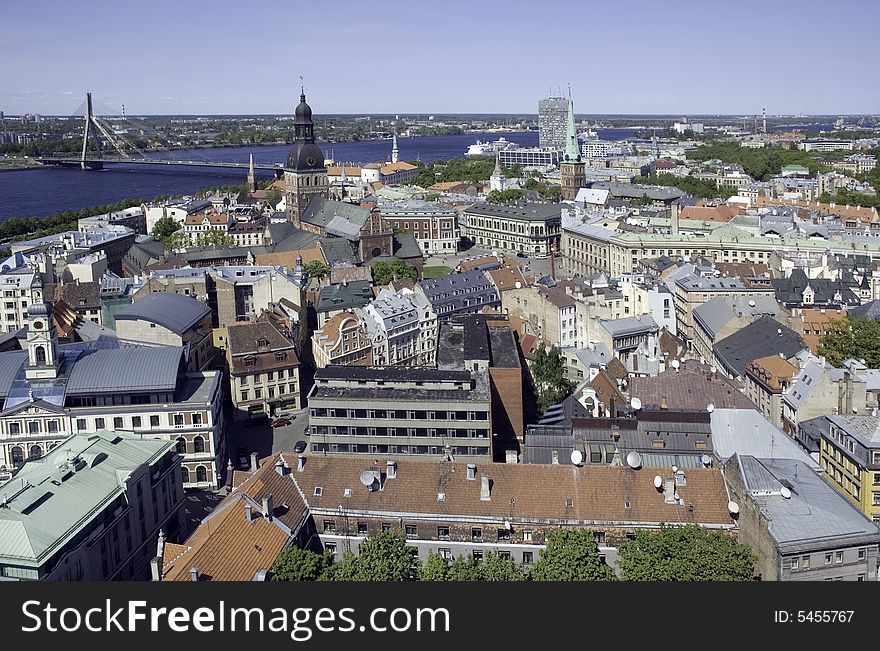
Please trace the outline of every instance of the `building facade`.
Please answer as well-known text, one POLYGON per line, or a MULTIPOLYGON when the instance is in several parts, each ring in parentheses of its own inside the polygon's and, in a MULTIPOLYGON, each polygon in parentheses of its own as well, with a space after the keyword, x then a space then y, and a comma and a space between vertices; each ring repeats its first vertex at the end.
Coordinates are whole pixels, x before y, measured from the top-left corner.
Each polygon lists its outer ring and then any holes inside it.
POLYGON ((548 255, 555 250, 559 250, 561 231, 561 210, 558 204, 526 203, 525 204, 503 205, 479 204, 472 206, 464 211, 465 224, 461 233, 479 247, 512 252, 523 252, 531 255, 538 254, 548 255))
POLYGON ((296 227, 301 227, 301 219, 312 198, 317 197, 329 198, 329 186, 323 153, 315 143, 314 127, 311 108, 307 105, 304 91, 300 97, 300 102, 295 111, 294 128, 294 140, 284 170, 286 209, 290 220, 296 227))
POLYGON ((430 368, 404 369, 346 366, 328 366, 316 371, 314 385, 308 396, 309 411, 310 447, 313 452, 363 454, 428 455, 438 457, 447 453, 456 457, 492 459, 491 399, 488 373, 485 369, 473 371, 438 370, 430 368))

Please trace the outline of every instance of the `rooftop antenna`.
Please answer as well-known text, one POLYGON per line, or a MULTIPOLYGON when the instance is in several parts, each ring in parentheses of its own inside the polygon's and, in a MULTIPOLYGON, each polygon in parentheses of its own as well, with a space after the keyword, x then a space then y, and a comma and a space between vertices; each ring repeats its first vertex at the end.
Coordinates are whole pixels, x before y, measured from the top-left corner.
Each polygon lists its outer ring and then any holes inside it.
POLYGON ((304 95, 304 86, 303 77, 301 74, 299 77, 301 84, 301 94, 304 95))

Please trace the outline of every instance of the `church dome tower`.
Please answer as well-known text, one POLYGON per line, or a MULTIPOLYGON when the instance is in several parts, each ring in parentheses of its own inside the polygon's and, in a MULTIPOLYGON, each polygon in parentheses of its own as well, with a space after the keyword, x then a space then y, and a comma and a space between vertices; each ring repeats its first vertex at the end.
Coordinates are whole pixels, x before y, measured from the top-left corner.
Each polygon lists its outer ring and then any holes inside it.
POLYGON ((287 211, 289 218, 298 228, 301 224, 301 218, 313 196, 328 197, 328 189, 327 170, 324 164, 324 154, 315 143, 314 126, 311 107, 306 103, 306 98, 303 90, 300 97, 300 102, 295 111, 293 144, 289 152, 284 172, 287 211))
POLYGON ((25 371, 25 375, 28 380, 47 379, 57 378, 60 365, 58 350, 57 334, 53 322, 51 305, 44 302, 42 285, 39 281, 32 288, 32 294, 33 302, 27 307, 27 320, 28 326, 27 339, 28 361, 25 371))

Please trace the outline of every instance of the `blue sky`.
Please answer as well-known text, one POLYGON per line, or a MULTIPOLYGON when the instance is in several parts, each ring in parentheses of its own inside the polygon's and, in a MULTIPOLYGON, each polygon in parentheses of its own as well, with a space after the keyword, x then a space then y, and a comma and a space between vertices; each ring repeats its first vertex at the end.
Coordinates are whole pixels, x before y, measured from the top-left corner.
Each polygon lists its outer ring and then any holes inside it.
POLYGON ((538 98, 570 83, 577 113, 758 113, 764 105, 770 113, 880 113, 877 32, 880 4, 877 0, 649 1, 535 0, 389 0, 377 2, 293 0, 278 2, 211 0, 71 1, 45 0, 36 5, 24 2, 7 3, 0 15, 0 111, 69 115, 76 110, 87 88, 101 104, 115 108, 125 104, 127 114, 174 113, 291 113, 297 101, 300 74, 304 75, 307 94, 316 113, 436 113, 461 112, 534 113, 538 98))

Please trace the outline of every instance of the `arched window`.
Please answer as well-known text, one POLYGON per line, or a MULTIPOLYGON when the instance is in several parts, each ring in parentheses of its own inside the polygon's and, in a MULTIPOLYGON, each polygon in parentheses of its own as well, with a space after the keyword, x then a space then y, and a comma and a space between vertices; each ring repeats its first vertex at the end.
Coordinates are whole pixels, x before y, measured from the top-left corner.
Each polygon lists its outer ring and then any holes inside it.
POLYGON ((22 446, 14 446, 11 450, 12 463, 20 463, 24 461, 24 452, 22 446))
POLYGON ((35 360, 37 365, 45 365, 46 361, 46 352, 44 346, 37 346, 35 349, 35 360))
POLYGON ((30 459, 39 459, 42 455, 42 450, 41 446, 37 445, 32 445, 30 448, 30 459))
POLYGON ((193 440, 194 450, 195 453, 201 453, 205 452, 205 442, 204 438, 200 436, 196 436, 193 440))
POLYGON ((176 444, 176 452, 183 454, 186 454, 187 450, 186 445, 186 440, 182 437, 178 437, 176 444))
POLYGON ((207 482, 207 471, 205 466, 200 465, 196 469, 196 482, 207 482))
POLYGON ((190 475, 189 470, 185 467, 181 466, 182 476, 182 481, 184 484, 189 483, 190 479, 190 475))

